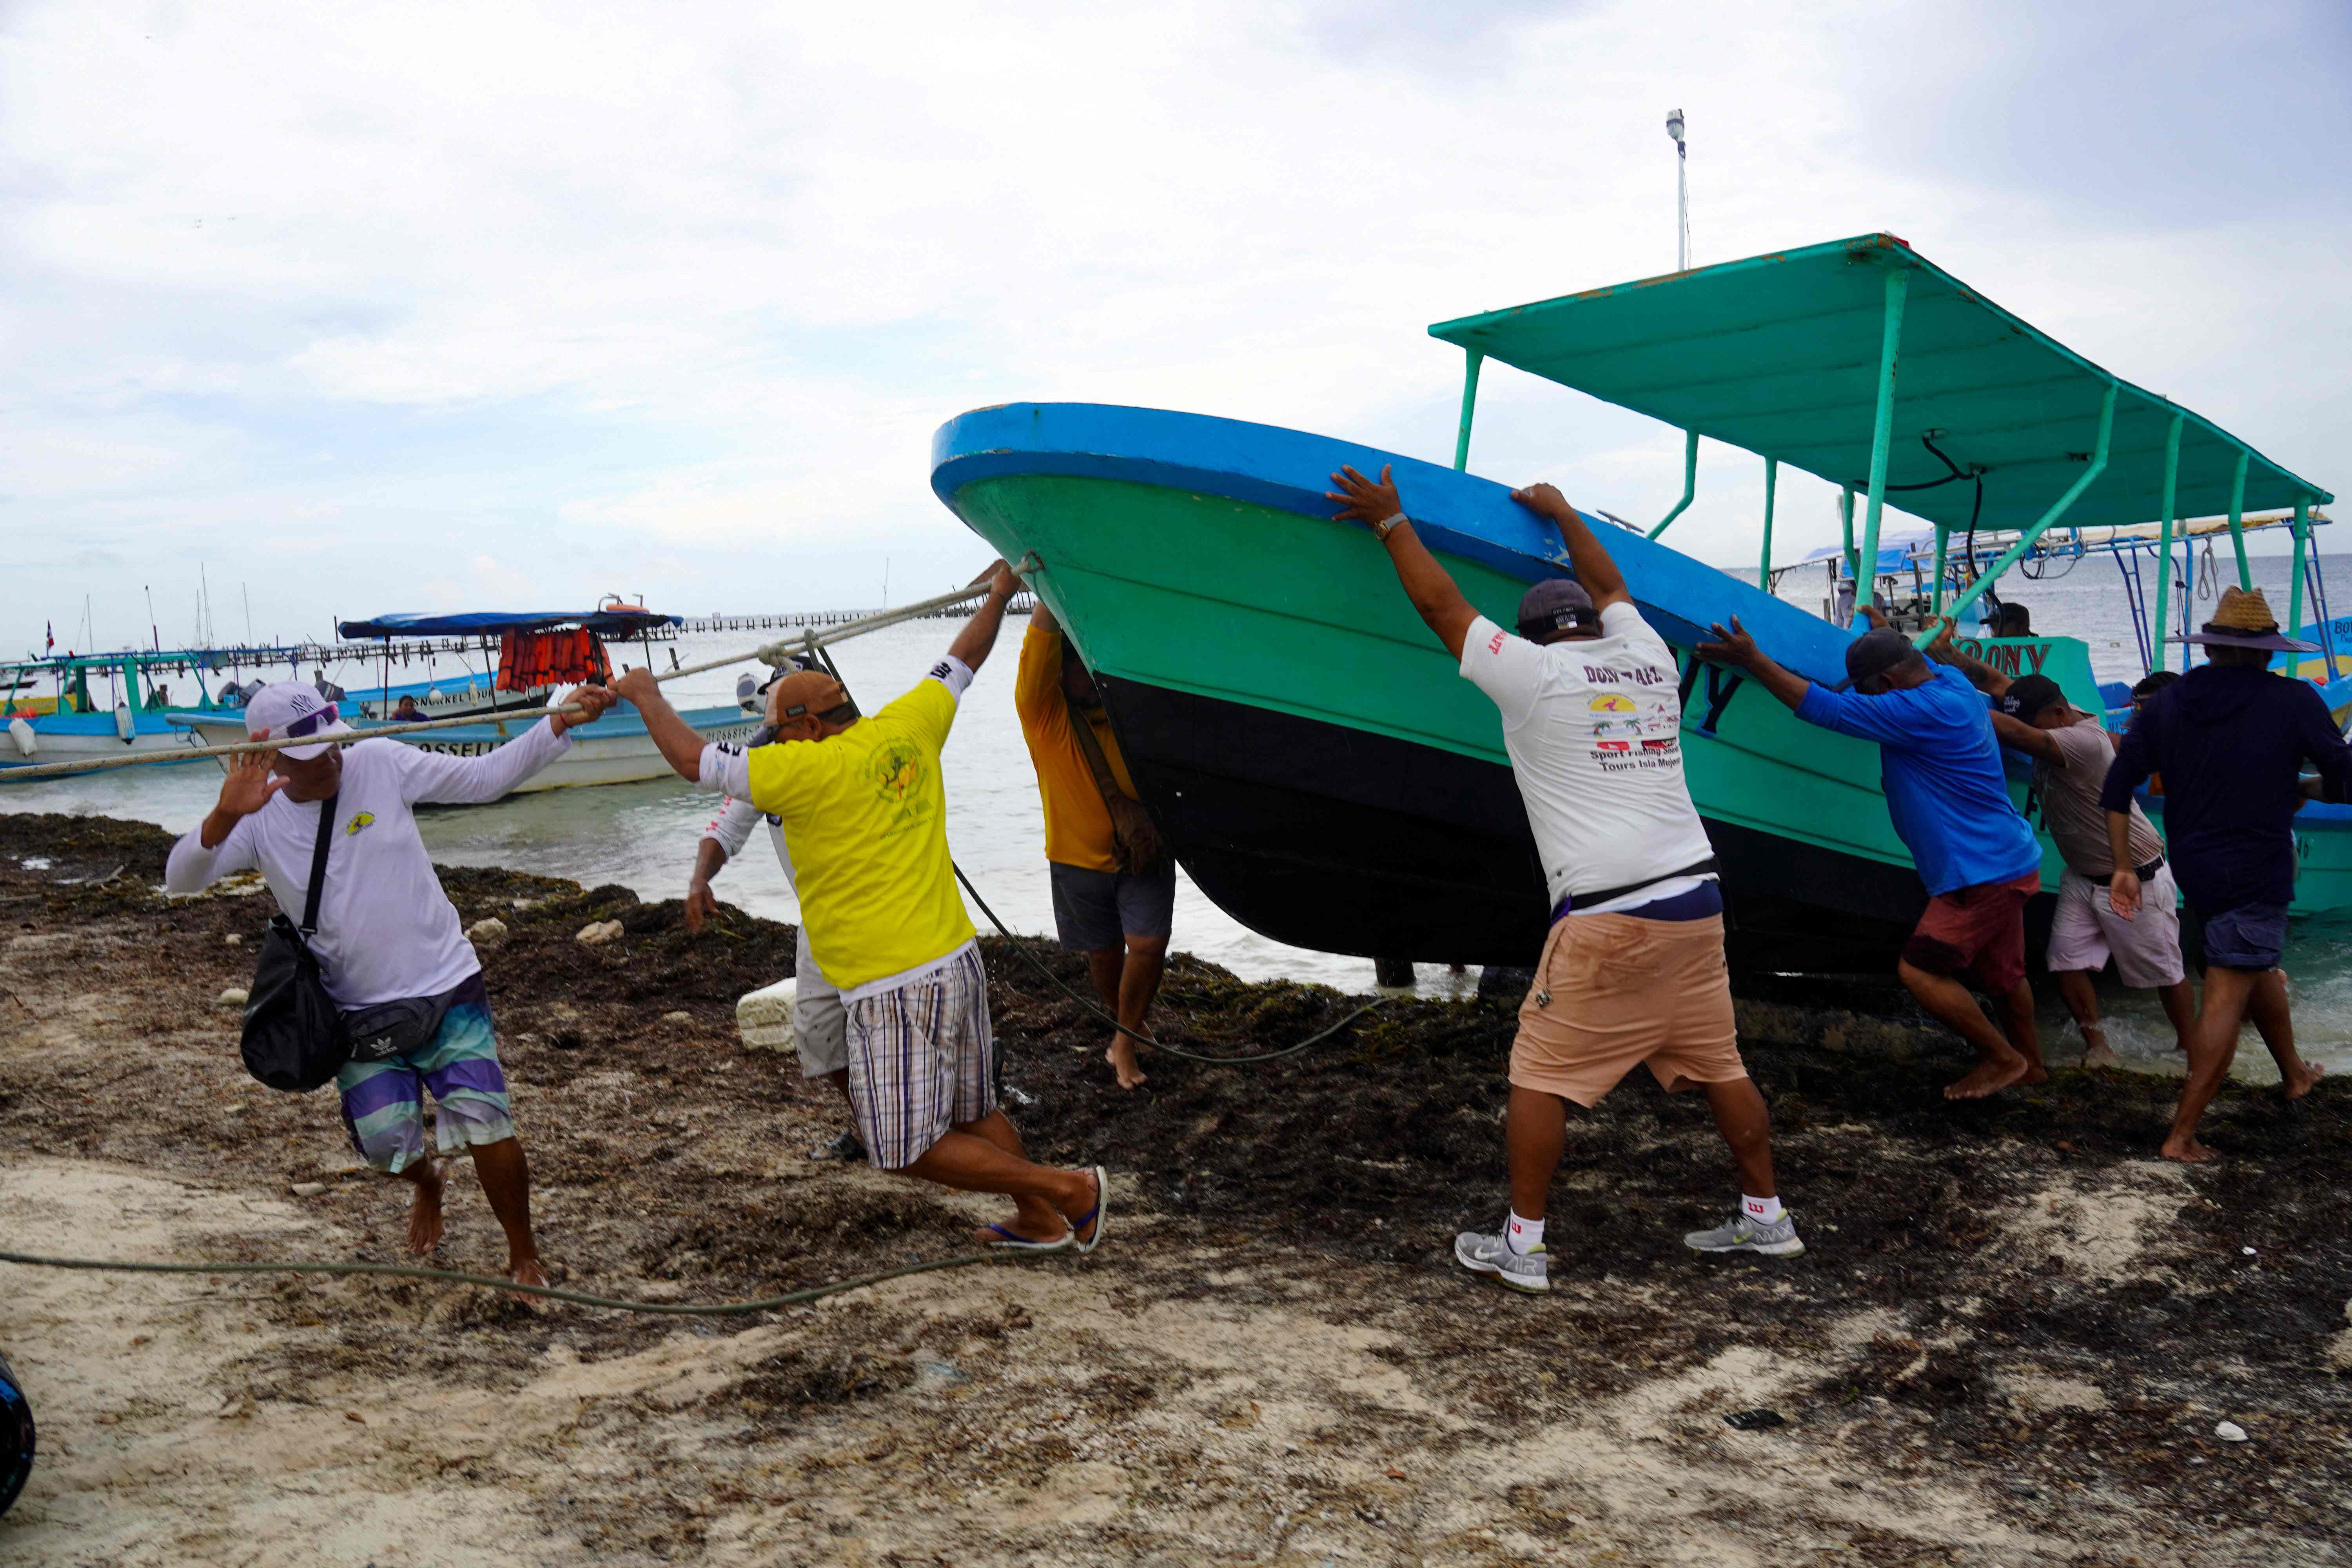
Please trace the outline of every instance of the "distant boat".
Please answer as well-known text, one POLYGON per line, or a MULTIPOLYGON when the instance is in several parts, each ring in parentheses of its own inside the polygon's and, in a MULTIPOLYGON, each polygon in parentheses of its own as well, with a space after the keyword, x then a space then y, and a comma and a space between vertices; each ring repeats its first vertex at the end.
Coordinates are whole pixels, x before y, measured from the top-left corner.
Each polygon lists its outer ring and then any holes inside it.
MULTIPOLYGON (((341 720, 356 728, 394 724, 401 697, 413 697, 419 721, 478 717, 479 722, 405 734, 392 727, 386 738, 425 751, 465 757, 487 754, 530 729, 550 695, 611 670, 605 645, 638 641, 650 666, 653 637, 668 634, 681 620, 631 605, 608 605, 591 612, 398 614, 339 623, 338 634, 348 642, 382 642, 381 662, 388 679, 399 638, 480 637, 485 674, 407 687, 382 681, 375 689, 341 700, 341 720), (538 679, 531 672, 551 667, 563 671, 556 679, 538 679)), ((573 744, 563 756, 518 786, 517 793, 658 779, 672 773, 635 709, 622 706, 573 732, 573 744)), ((709 742, 747 740, 761 718, 738 703, 683 710, 682 717, 709 742)), ((211 746, 246 739, 242 717, 231 711, 174 712, 168 719, 211 746)))

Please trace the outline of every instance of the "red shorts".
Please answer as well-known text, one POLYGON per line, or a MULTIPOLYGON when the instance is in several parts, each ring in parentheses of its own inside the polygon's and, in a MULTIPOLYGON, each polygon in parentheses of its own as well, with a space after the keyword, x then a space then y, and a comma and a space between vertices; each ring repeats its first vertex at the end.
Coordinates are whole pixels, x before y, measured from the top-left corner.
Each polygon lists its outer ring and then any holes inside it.
POLYGON ((1903 956, 1912 965, 1929 973, 1950 977, 1971 971, 1991 994, 2004 995, 2025 977, 2024 911, 2027 901, 2042 889, 2039 871, 2009 881, 1964 887, 1932 898, 1905 947, 1903 956))

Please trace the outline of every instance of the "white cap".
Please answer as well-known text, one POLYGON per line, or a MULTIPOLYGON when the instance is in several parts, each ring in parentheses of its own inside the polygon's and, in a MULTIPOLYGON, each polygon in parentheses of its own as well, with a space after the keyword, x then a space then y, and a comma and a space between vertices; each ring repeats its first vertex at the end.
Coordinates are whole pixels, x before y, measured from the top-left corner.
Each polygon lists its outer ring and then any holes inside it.
MULTIPOLYGON (((282 738, 293 733, 325 735, 351 733, 351 727, 341 721, 336 705, 327 701, 309 684, 294 681, 280 681, 266 686, 248 700, 244 710, 250 740, 257 741, 282 738)), ((331 748, 323 740, 320 743, 283 748, 280 754, 291 760, 311 760, 331 748)))

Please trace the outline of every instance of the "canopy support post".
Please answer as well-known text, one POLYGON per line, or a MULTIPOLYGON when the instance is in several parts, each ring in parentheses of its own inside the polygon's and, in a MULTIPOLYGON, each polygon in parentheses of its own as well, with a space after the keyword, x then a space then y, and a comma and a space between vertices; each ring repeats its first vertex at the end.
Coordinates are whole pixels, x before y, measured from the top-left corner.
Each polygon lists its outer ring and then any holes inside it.
MULTIPOLYGON (((1856 585, 1858 607, 1859 566, 1853 526, 1853 511, 1854 489, 1850 486, 1842 487, 1840 500, 1843 558, 1845 564, 1848 580, 1856 585)), ((1843 625, 1851 625, 1852 616, 1843 625)))
POLYGON ((1908 269, 1898 268, 1889 271, 1885 279, 1885 308, 1862 559, 1871 567, 1866 581, 1857 577, 1857 607, 1874 599, 1884 497, 1891 453, 1894 395, 1899 347, 1907 293, 1908 269))
POLYGON ((2250 590, 2252 586, 2250 567, 2243 540, 2242 516, 2245 485, 2249 466, 2249 453, 2241 447, 2235 464, 2229 516, 2229 521, 2241 588, 2250 590))
POLYGON ((1654 541, 1691 503, 1695 495, 1696 464, 1698 438, 1696 429, 1685 431, 1685 481, 1682 496, 1675 505, 1658 524, 1650 531, 1646 537, 1654 541))
POLYGON ((2168 624, 2169 590, 2172 578, 2169 553, 2175 529, 2179 457, 2185 416, 2176 412, 2168 428, 2162 494, 2162 510, 2158 559, 2161 568, 2157 590, 2150 672, 2163 672, 2168 664, 2165 638, 2168 624))
POLYGON ((1948 525, 1939 522, 1935 525, 1936 548, 1934 584, 1932 598, 1933 613, 1939 616, 1943 614, 1946 575, 1948 568, 1948 525))
POLYGON ((1771 593, 1771 563, 1778 458, 1768 457, 1766 460, 1762 542, 1758 581, 1759 591, 1771 593))
POLYGON ((1457 433, 1457 440, 1454 467, 1458 471, 1465 471, 1479 378, 1485 354, 1479 350, 1465 350, 1465 374, 1457 433))
MULTIPOLYGON (((2109 457, 2118 385, 2111 380, 2104 395, 2095 450, 2087 468, 2053 504, 1954 602, 1951 612, 1956 615, 1976 600, 2057 521, 2104 471, 2109 457)), ((1913 637, 1913 646, 1923 648, 1935 637, 1937 628, 1930 626, 1913 637)))
MULTIPOLYGON (((2293 530, 2294 545, 2288 637, 2290 640, 2300 640, 2305 600, 2306 561, 2310 526, 2308 519, 2309 500, 2300 497, 2295 505, 2293 530)), ((2300 658, 2290 652, 2287 668, 2292 672, 2300 673, 2300 658)))

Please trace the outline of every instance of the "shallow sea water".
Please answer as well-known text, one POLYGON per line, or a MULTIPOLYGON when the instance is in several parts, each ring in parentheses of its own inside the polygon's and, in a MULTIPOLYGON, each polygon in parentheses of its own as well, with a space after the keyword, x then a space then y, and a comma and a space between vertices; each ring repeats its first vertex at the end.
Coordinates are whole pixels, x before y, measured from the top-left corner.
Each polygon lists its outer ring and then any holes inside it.
MULTIPOLYGON (((430 809, 419 814, 424 838, 437 860, 462 865, 496 865, 573 879, 587 886, 616 882, 650 900, 682 896, 699 837, 719 802, 679 782, 662 782, 520 795, 488 806, 430 809)), ((1010 700, 1013 665, 1025 623, 1014 617, 965 701, 946 751, 950 840, 959 862, 1002 920, 1016 932, 1051 932, 1053 922, 1035 783, 1010 700)), ((0 810, 88 812, 155 822, 174 832, 194 826, 215 798, 220 774, 209 762, 0 787, 0 810)), ((1363 991, 1374 979, 1370 960, 1296 949, 1258 936, 1219 910, 1180 872, 1174 944, 1250 979, 1292 978, 1363 991)), ((2352 1070, 2352 915, 2298 923, 2287 963, 2305 1054, 2339 1070, 2352 1070)), ((2032 607, 2037 629, 2084 637, 2100 679, 2135 679, 2141 669, 2112 563, 2092 558, 2063 578, 2013 583, 2011 596, 2032 607)), ((846 682, 870 710, 917 681, 953 637, 957 622, 919 620, 851 640, 833 650, 846 682)), ((720 898, 769 919, 797 920, 796 900, 760 837, 717 882, 720 898)), ((2113 991, 2103 996, 2116 1049, 2152 1063, 2173 1059, 2168 1029, 2150 995, 2113 991)), ((774 633, 688 634, 673 646, 684 664, 751 648, 774 633)), ((730 700, 736 670, 686 678, 667 689, 687 707, 730 700)), ((1810 569, 1783 578, 1782 597, 1818 614, 1823 574, 1810 569)), ((1424 995, 1466 992, 1475 982, 1425 963, 1417 972, 1424 995)), ((2286 560, 2256 558, 2255 578, 2284 614, 2286 560)), ((2269 1066, 2250 1035, 2241 1062, 2259 1078, 2269 1066)), ((364 678, 357 664, 334 676, 356 692, 364 678)), ((2069 1030, 2059 1054, 2079 1049, 2069 1030)), ((668 647, 656 647, 656 663, 668 665, 668 647)), ((992 929, 976 908, 974 924, 992 929)))

